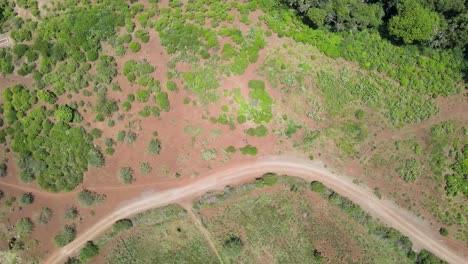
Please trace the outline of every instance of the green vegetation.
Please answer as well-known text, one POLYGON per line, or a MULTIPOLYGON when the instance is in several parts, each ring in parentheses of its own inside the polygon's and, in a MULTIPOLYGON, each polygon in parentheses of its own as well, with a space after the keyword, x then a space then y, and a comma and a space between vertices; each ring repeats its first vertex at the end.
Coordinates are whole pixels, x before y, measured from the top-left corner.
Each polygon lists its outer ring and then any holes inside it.
POLYGON ((141 163, 139 167, 141 173, 145 175, 151 173, 152 169, 152 168, 149 162, 143 162, 145 163, 141 163))
POLYGON ((202 160, 212 160, 216 159, 217 155, 217 153, 216 149, 206 149, 206 148, 202 150, 201 154, 202 160))
POLYGON ((75 207, 70 207, 65 210, 65 216, 64 214, 65 219, 70 220, 74 220, 79 216, 79 212, 77 208, 75 207))
POLYGON ((123 167, 125 168, 121 168, 119 172, 119 177, 120 181, 124 183, 125 184, 130 184, 134 182, 135 181, 134 176, 133 178, 134 173, 133 169, 130 167, 123 167))
POLYGON ((28 236, 32 231, 34 227, 33 223, 32 222, 29 218, 22 218, 18 220, 15 227, 16 229, 16 233, 20 236, 28 236))
POLYGON ((268 133, 268 129, 263 125, 262 125, 255 128, 250 128, 245 131, 247 135, 252 136, 262 137, 267 135, 268 133))
POLYGON ((19 203, 22 205, 28 205, 32 204, 34 200, 34 195, 33 197, 32 193, 24 193, 26 194, 22 194, 19 198, 19 203))
POLYGON ((416 159, 409 159, 405 160, 402 166, 398 168, 397 169, 398 174, 407 182, 415 182, 420 173, 420 170, 419 165, 416 159))
POLYGON ((155 71, 155 68, 152 66, 146 61, 138 62, 134 60, 130 60, 126 62, 125 63, 123 67, 123 73, 127 78, 129 81, 133 83, 136 79, 151 73, 155 71))
POLYGON ((90 260, 99 254, 99 247, 95 245, 92 241, 88 241, 85 245, 81 250, 79 256, 80 261, 83 263, 84 263, 90 260))
POLYGON ((258 149, 254 146, 248 145, 242 148, 239 148, 239 150, 242 154, 247 155, 254 156, 258 154, 258 149))
POLYGON ((39 223, 42 224, 47 224, 51 219, 53 215, 53 211, 49 208, 47 207, 43 207, 40 212, 39 219, 39 223))
POLYGON ((59 247, 63 247, 74 240, 76 236, 76 229, 75 225, 66 225, 54 238, 54 240, 55 244, 59 247))
POLYGON ((96 205, 104 201, 105 201, 106 197, 104 194, 99 194, 95 192, 85 189, 78 193, 77 198, 78 201, 81 206, 91 206, 96 205))
POLYGON ((149 144, 148 147, 148 152, 152 154, 159 154, 161 150, 161 142, 157 139, 152 139, 149 144))

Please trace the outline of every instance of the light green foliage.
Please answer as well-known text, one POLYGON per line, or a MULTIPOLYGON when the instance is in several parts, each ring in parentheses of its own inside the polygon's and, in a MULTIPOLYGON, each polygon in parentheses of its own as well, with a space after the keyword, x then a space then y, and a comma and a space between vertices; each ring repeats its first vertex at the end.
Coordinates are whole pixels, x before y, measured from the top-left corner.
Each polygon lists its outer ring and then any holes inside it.
POLYGON ((248 145, 242 148, 239 148, 239 150, 242 154, 247 155, 254 156, 258 154, 258 149, 254 146, 248 145))
POLYGON ((78 193, 77 198, 78 201, 81 206, 91 206, 96 205, 105 201, 106 197, 106 195, 104 194, 99 194, 95 192, 84 189, 78 193))
POLYGON ((202 160, 214 160, 216 158, 217 154, 217 153, 216 149, 203 149, 201 154, 202 158, 202 160))
POLYGON ((259 178, 260 179, 256 179, 255 183, 257 188, 270 187, 271 187, 277 184, 278 180, 278 175, 272 173, 268 173, 259 178))
POLYGON ((28 236, 32 231, 34 227, 33 223, 32 223, 31 219, 27 218, 22 218, 18 220, 15 227, 16 231, 16 233, 20 236, 28 236))
POLYGON ((389 20, 388 27, 390 33, 396 37, 401 39, 406 43, 410 43, 417 41, 430 40, 437 31, 440 23, 440 20, 437 14, 425 8, 421 5, 419 0, 403 0, 397 4, 398 14, 394 16, 389 20))
POLYGON ((199 96, 200 101, 203 105, 212 102, 216 102, 219 98, 217 91, 220 85, 220 80, 216 72, 216 68, 212 66, 205 66, 192 72, 184 72, 182 75, 184 79, 186 84, 183 88, 195 93, 199 96))
POLYGON ((138 89, 136 93, 136 99, 138 102, 145 103, 147 102, 150 95, 150 92, 147 90, 138 89))
POLYGON ((417 161, 417 160, 413 158, 414 159, 408 159, 404 161, 402 165, 398 168, 397 169, 397 173, 407 182, 411 182, 409 183, 415 182, 417 178, 420 174, 420 166, 417 161))
POLYGON ((123 167, 125 168, 121 168, 119 172, 119 179, 125 184, 130 184, 134 182, 135 180, 133 176, 134 172, 132 168, 130 167, 123 167))
POLYGON ((141 163, 139 167, 141 173, 146 175, 147 174, 151 173, 152 169, 152 168, 149 162, 143 162, 145 163, 141 163))
POLYGON ((250 128, 245 131, 249 136, 253 136, 262 137, 267 135, 268 133, 268 129, 263 125, 262 125, 255 128, 250 128))
POLYGON ((169 112, 171 107, 170 106, 170 102, 168 98, 168 94, 165 92, 159 92, 155 97, 156 101, 161 109, 166 112, 169 112))
POLYGON ((110 56, 101 56, 99 61, 96 66, 96 73, 97 73, 96 77, 98 81, 109 84, 111 83, 113 79, 117 74, 117 65, 114 58, 110 56))
POLYGON ((455 196, 462 193, 465 197, 468 196, 468 181, 467 177, 468 173, 468 144, 465 144, 462 149, 456 152, 455 161, 450 167, 454 173, 448 174, 445 176, 446 182, 446 187, 445 187, 448 196, 455 196))
POLYGON ((67 123, 71 122, 73 118, 73 110, 69 107, 65 105, 60 105, 57 109, 54 114, 55 118, 59 121, 67 123))
POLYGON ((123 73, 127 78, 129 81, 133 83, 138 77, 144 76, 155 71, 155 68, 148 63, 148 62, 144 60, 140 62, 138 62, 134 60, 130 60, 126 62, 125 61, 123 68, 123 73))
POLYGON ((93 241, 87 241, 85 245, 81 250, 79 256, 80 261, 83 263, 84 263, 90 260, 99 254, 99 247, 92 242, 93 241))
POLYGON ((54 238, 54 240, 55 244, 59 247, 63 247, 71 242, 75 239, 76 235, 76 229, 75 225, 66 225, 54 238))
POLYGON ((140 39, 143 43, 147 43, 149 40, 150 39, 149 32, 144 30, 138 30, 135 32, 135 36, 140 39))
POLYGON ((38 90, 36 96, 37 94, 37 97, 40 101, 45 102, 49 104, 53 104, 55 103, 57 99, 56 95, 52 92, 47 90, 38 90))
POLYGON ((288 122, 286 127, 284 131, 284 134, 289 138, 291 138, 292 135, 296 133, 298 129, 302 128, 302 126, 296 124, 293 120, 288 118, 288 122))
POLYGON ((234 146, 230 146, 228 147, 224 150, 228 153, 235 153, 236 152, 236 148, 234 146))
POLYGON ((179 89, 176 84, 176 83, 172 81, 168 81, 166 84, 167 89, 170 91, 175 91, 175 92, 179 91, 179 89))
POLYGON ((269 94, 265 90, 265 84, 261 81, 254 80, 249 82, 250 93, 249 91, 250 102, 246 102, 242 97, 239 90, 234 90, 234 98, 236 102, 240 105, 240 107, 237 113, 239 119, 250 120, 257 124, 263 123, 268 123, 272 117, 272 105, 273 101, 269 94))
POLYGON ((131 51, 136 53, 136 52, 140 51, 141 47, 141 45, 137 42, 132 41, 132 42, 129 43, 129 46, 128 46, 131 51))

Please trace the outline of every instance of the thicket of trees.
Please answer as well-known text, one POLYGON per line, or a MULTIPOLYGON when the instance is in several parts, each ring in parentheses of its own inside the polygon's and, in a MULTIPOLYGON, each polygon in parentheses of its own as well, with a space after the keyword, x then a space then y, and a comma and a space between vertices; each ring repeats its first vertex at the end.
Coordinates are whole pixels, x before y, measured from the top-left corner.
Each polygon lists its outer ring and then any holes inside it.
POLYGON ((417 42, 425 46, 440 48, 466 47, 468 40, 468 7, 464 0, 439 1, 435 0, 398 0, 394 1, 376 0, 280 0, 290 7, 294 8, 310 20, 311 24, 319 28, 324 28, 335 31, 354 31, 366 29, 379 30, 385 37, 388 33, 390 38, 407 43, 417 42))

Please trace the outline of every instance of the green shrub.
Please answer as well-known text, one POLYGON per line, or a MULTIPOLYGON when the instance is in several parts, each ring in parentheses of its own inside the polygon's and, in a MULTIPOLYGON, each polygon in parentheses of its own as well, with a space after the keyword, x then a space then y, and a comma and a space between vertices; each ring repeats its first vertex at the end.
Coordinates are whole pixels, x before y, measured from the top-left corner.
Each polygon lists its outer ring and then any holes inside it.
POLYGON ((321 182, 317 181, 312 181, 310 185, 310 188, 311 190, 320 194, 322 194, 326 191, 327 191, 326 185, 325 187, 321 182))
POLYGON ((53 215, 53 211, 49 208, 47 207, 43 207, 41 210, 39 217, 39 219, 38 219, 40 224, 47 224, 51 219, 53 215))
POLYGON ((147 102, 149 97, 150 93, 148 90, 144 90, 140 89, 138 91, 137 89, 136 96, 136 100, 139 102, 143 103, 147 102))
POLYGON ((258 154, 258 149, 254 146, 248 145, 244 147, 239 149, 239 150, 242 154, 247 155, 254 156, 258 154))
POLYGON ((106 195, 104 194, 99 194, 95 192, 84 189, 78 193, 77 199, 80 205, 83 206, 89 206, 96 205, 106 200, 106 195))
POLYGON ((99 254, 99 247, 96 245, 91 241, 87 241, 85 245, 81 250, 79 256, 80 261, 83 263, 84 263, 90 260, 99 254))
POLYGON ((234 146, 230 146, 228 147, 224 150, 228 153, 235 153, 236 152, 236 148, 234 146))
POLYGON ((169 91, 173 91, 175 92, 179 91, 179 90, 175 82, 171 81, 168 81, 166 84, 166 86, 169 91))
POLYGON ((269 187, 276 185, 278 180, 278 175, 271 173, 267 173, 262 176, 262 178, 256 179, 255 183, 256 183, 257 188, 262 188, 266 186, 270 186, 269 187))
POLYGON ((442 227, 439 229, 439 231, 440 235, 444 236, 448 236, 448 230, 446 228, 442 227))
POLYGON ((135 32, 135 36, 140 39, 143 43, 147 43, 149 40, 150 39, 149 32, 144 30, 138 30, 135 32))
POLYGON ((133 176, 134 173, 132 168, 128 167, 123 167, 125 168, 121 168, 119 172, 119 179, 125 184, 130 184, 134 182, 135 180, 133 176))
POLYGON ((159 92, 156 96, 156 101, 161 109, 166 112, 169 112, 170 110, 170 103, 168 98, 168 94, 164 92, 159 92))
POLYGON ((131 51, 135 53, 139 51, 140 51, 141 47, 141 45, 137 42, 133 42, 133 41, 129 43, 129 46, 128 46, 131 51))
POLYGON ((143 174, 149 174, 152 170, 152 168, 150 164, 148 163, 150 162, 143 162, 145 163, 141 163, 139 169, 140 167, 140 172, 143 174))
POLYGON ((267 135, 268 133, 268 129, 263 125, 262 125, 255 128, 250 128, 246 130, 247 135, 252 136, 262 137, 267 135))
POLYGON ((420 166, 417 160, 413 158, 409 159, 406 159, 401 167, 397 168, 397 173, 407 182, 411 183, 415 182, 420 173, 420 166))
POLYGON ((22 218, 18 220, 15 227, 16 231, 17 234, 22 237, 27 236, 31 233, 34 227, 33 223, 32 223, 31 219, 27 218, 22 218))
POLYGON ((76 235, 76 229, 75 225, 66 225, 54 238, 54 240, 55 244, 59 247, 63 247, 71 242, 75 239, 76 235))
POLYGON ((22 194, 19 199, 19 203, 22 205, 29 205, 33 203, 34 201, 34 195, 33 197, 32 193, 24 193, 26 194, 22 194))
POLYGON ((5 163, 0 163, 0 177, 4 177, 6 176, 8 172, 7 168, 7 164, 5 163))
POLYGON ((149 144, 148 147, 148 152, 152 154, 159 154, 161 150, 161 142, 157 139, 152 139, 149 144))
POLYGON ((79 212, 77 208, 75 207, 70 207, 65 210, 65 214, 64 215, 65 219, 70 220, 74 220, 79 216, 79 212))

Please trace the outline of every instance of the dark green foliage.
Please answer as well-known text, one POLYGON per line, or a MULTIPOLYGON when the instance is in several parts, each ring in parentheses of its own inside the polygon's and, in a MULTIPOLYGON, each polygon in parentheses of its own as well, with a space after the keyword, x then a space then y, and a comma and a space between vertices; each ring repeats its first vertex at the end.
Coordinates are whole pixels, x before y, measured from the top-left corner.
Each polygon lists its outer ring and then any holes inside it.
POLYGON ((359 109, 357 111, 356 109, 355 116, 356 118, 360 120, 361 119, 364 117, 365 113, 363 110, 359 109))
POLYGON ((4 163, 0 163, 0 177, 4 177, 6 176, 8 172, 7 168, 7 164, 3 162, 4 163))
POLYGON ((79 212, 77 208, 75 207, 70 207, 65 210, 65 214, 64 215, 65 219, 70 220, 74 220, 79 216, 79 212))
POLYGON ((122 130, 123 131, 119 131, 117 135, 117 140, 118 142, 122 142, 124 141, 126 136, 126 132, 122 130))
POLYGON ((125 184, 130 184, 134 182, 135 180, 133 176, 134 172, 132 168, 128 167, 123 167, 125 168, 121 168, 119 172, 119 179, 125 184))
POLYGON ((140 89, 138 91, 137 89, 136 96, 136 100, 139 102, 143 103, 147 102, 150 95, 150 92, 148 90, 144 90, 140 89))
POLYGON ((112 228, 112 231, 118 233, 129 229, 134 226, 133 225, 132 220, 128 219, 122 219, 115 222, 112 228))
POLYGON ((71 242, 75 239, 76 235, 76 229, 75 225, 66 225, 54 238, 54 240, 55 244, 59 247, 63 247, 71 242))
POLYGON ((85 245, 81 250, 79 255, 79 259, 84 263, 91 259, 99 254, 99 247, 96 245, 91 241, 87 241, 85 245))
POLYGON ((22 194, 19 198, 19 203, 22 205, 29 205, 33 203, 34 201, 34 195, 33 197, 32 193, 24 193, 26 194, 22 194))
POLYGON ((28 236, 32 231, 34 227, 34 226, 32 222, 29 218, 22 218, 18 220, 15 227, 16 231, 16 233, 20 236, 28 236))
POLYGON ((97 113, 96 118, 99 122, 104 120, 104 118, 108 118, 112 116, 113 114, 119 110, 119 108, 116 101, 107 97, 106 93, 102 93, 104 94, 98 94, 96 101, 96 103, 93 108, 93 110, 97 113))
POLYGON ((175 82, 171 81, 168 81, 166 84, 167 89, 170 91, 179 91, 179 90, 175 82))
POLYGON ((415 262, 417 264, 445 264, 448 263, 440 259, 427 250, 423 249, 417 255, 415 262))
POLYGON ((438 15, 434 12, 432 12, 421 5, 419 0, 403 0, 397 4, 398 14, 390 19, 388 25, 389 33, 402 40, 406 43, 411 43, 414 41, 430 40, 438 30, 440 20, 438 15))
POLYGON ((148 147, 148 152, 152 154, 159 154, 161 150, 161 142, 157 139, 152 139, 149 144, 148 147))
MULTIPOLYGON (((17 155, 18 164, 21 169, 21 178, 27 182, 36 179, 40 187, 47 190, 56 192, 64 190, 67 191, 71 190, 77 185, 82 182, 83 173, 87 170, 90 158, 89 153, 95 150, 91 142, 91 139, 81 127, 71 127, 63 122, 53 123, 48 120, 45 107, 37 107, 27 112, 21 120, 16 121, 15 117, 8 120, 13 125, 14 131, 12 135, 11 148, 17 155)), ((14 103, 22 98, 32 98, 28 93, 24 93, 25 89, 20 89, 14 94, 9 94, 4 97, 5 101, 4 108, 5 117, 9 118, 8 111, 17 111, 14 115, 22 115, 20 111, 26 111, 31 103, 14 103), (18 91, 21 96, 17 97, 18 91), (15 107, 10 107, 13 103, 15 107)), ((69 122, 71 109, 65 106, 67 110, 66 118, 59 114, 57 117, 69 122)))
POLYGON ((439 229, 439 233, 443 236, 448 236, 448 230, 443 227, 439 229))
POLYGON ((464 145, 460 152, 459 149, 456 153, 455 161, 450 167, 454 173, 448 174, 445 176, 446 184, 445 188, 448 196, 455 196, 460 193, 468 197, 468 145, 464 145))
POLYGON ((244 147, 239 149, 239 150, 242 154, 247 155, 254 156, 258 154, 258 149, 254 146, 248 145, 244 147))
POLYGON ((420 173, 420 166, 417 160, 413 158, 412 159, 408 159, 404 161, 402 166, 398 168, 397 169, 397 173, 407 182, 411 183, 415 182, 420 173))
POLYGON ((127 143, 130 144, 136 141, 137 137, 137 134, 131 131, 130 130, 127 134, 127 143))
POLYGON ((0 200, 4 198, 5 195, 3 191, 1 189, 0 191, 0 200))
POLYGON ((77 199, 81 206, 89 206, 96 205, 106 200, 106 195, 102 194, 99 194, 95 192, 85 189, 78 193, 77 199))
POLYGON ((230 146, 228 147, 224 150, 228 153, 235 153, 236 152, 236 148, 234 146, 230 146))
POLYGON ((53 215, 53 211, 51 209, 47 207, 43 207, 41 210, 39 217, 39 223, 42 224, 47 224, 51 219, 53 215))

